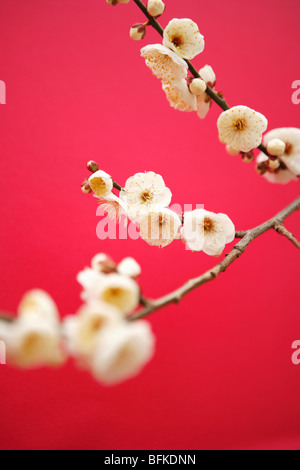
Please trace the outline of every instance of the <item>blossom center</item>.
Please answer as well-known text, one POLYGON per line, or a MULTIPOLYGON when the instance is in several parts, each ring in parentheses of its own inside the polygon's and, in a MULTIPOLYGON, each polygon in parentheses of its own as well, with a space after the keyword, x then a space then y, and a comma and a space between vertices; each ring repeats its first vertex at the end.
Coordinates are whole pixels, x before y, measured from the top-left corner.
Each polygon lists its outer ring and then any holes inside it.
POLYGON ((292 144, 288 143, 286 143, 285 154, 286 155, 290 155, 292 153, 293 149, 293 148, 292 144))
POLYGON ((174 36, 176 37, 173 37, 172 41, 173 45, 177 48, 181 46, 179 45, 182 45, 182 40, 179 36, 174 36))
POLYGON ((141 198, 141 199, 143 203, 147 203, 147 202, 151 201, 152 197, 152 196, 149 191, 146 191, 142 193, 141 198))
POLYGON ((212 231, 213 231, 214 227, 214 222, 209 218, 205 218, 204 221, 203 225, 204 227, 204 232, 208 233, 212 231))
POLYGON ((247 126, 246 120, 244 119, 238 119, 234 124, 235 129, 238 131, 244 130, 247 126))

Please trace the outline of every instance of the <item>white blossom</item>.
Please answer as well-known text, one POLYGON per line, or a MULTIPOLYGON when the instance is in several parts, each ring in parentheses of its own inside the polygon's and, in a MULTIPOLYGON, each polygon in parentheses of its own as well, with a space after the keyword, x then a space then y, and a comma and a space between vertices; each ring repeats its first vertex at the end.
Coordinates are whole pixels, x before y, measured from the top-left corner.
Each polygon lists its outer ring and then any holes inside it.
POLYGON ((145 58, 146 65, 149 67, 152 72, 156 77, 165 81, 170 81, 183 79, 187 77, 188 67, 187 63, 174 52, 168 48, 160 44, 155 44, 151 45, 148 45, 141 49, 141 56, 145 58))
POLYGON ((189 19, 178 19, 174 18, 176 19, 171 20, 167 26, 164 31, 163 40, 163 45, 170 48, 174 51, 181 57, 187 59, 192 59, 204 50, 204 37, 200 34, 199 29, 196 23, 189 19))
POLYGON ((103 253, 98 253, 92 258, 91 265, 92 269, 98 272, 106 274, 116 270, 116 265, 112 259, 107 255, 103 253))
POLYGON ((115 194, 111 192, 107 196, 103 197, 96 196, 99 203, 109 219, 117 223, 122 220, 126 226, 127 220, 127 206, 125 202, 121 198, 116 196, 115 194))
MULTIPOLYGON (((280 167, 276 170, 272 170, 268 167, 265 172, 261 174, 268 182, 276 184, 286 184, 290 182, 291 181, 297 181, 298 178, 289 169, 280 167)), ((268 157, 263 153, 260 153, 257 158, 257 164, 263 163, 268 161, 268 157)))
POLYGON ((110 326, 115 326, 122 321, 118 310, 106 303, 100 302, 96 302, 83 305, 79 310, 76 315, 70 315, 64 318, 63 325, 63 331, 65 339, 65 344, 68 351, 73 357, 89 357, 94 352, 100 331, 104 328, 110 326))
POLYGON ((61 335, 59 325, 55 324, 51 321, 42 318, 31 316, 25 318, 15 320, 9 327, 10 331, 6 341, 8 359, 17 366, 23 368, 32 368, 44 366, 56 366, 61 364, 64 360, 64 356, 61 349, 61 335))
POLYGON ((154 353, 155 339, 149 324, 145 322, 139 321, 140 322, 126 323, 121 324, 117 327, 103 329, 98 338, 98 343, 91 364, 93 376, 105 385, 112 385, 133 377, 137 375, 148 361, 151 359, 154 353))
POLYGON ((170 105, 175 109, 180 111, 187 112, 197 111, 197 97, 191 93, 188 85, 185 79, 181 79, 183 80, 178 80, 170 82, 164 82, 163 80, 162 86, 170 105))
POLYGON ((150 245, 155 246, 164 247, 170 244, 176 237, 181 226, 181 221, 179 216, 174 212, 168 209, 161 209, 159 210, 153 210, 146 212, 140 214, 139 221, 139 228, 142 239, 150 245))
POLYGON ((22 319, 33 318, 37 317, 44 320, 58 324, 59 320, 59 315, 57 307, 55 303, 48 293, 40 289, 34 289, 27 292, 23 297, 19 305, 18 310, 18 316, 22 319))
POLYGON ((108 196, 106 195, 110 194, 113 188, 113 181, 110 175, 109 175, 105 172, 101 170, 98 170, 89 177, 88 181, 91 188, 95 195, 101 197, 108 196))
MULTIPOLYGON (((210 109, 212 104, 212 100, 207 93, 203 93, 197 97, 197 114, 200 119, 204 119, 207 115, 210 109)), ((199 70, 199 74, 206 85, 211 87, 214 90, 216 83, 216 76, 211 66, 206 65, 199 70)))
POLYGON ((234 225, 228 216, 224 214, 216 214, 202 209, 198 209, 184 214, 184 225, 182 229, 182 236, 188 247, 194 251, 202 251, 207 254, 213 256, 219 256, 223 251, 226 244, 232 242, 235 237, 235 229, 234 225))
POLYGON ((141 267, 136 261, 136 260, 131 257, 126 257, 118 264, 117 269, 119 274, 130 277, 134 278, 138 277, 141 273, 141 267))
POLYGON ((264 142, 266 146, 274 139, 279 139, 285 143, 285 150, 282 156, 279 158, 294 175, 299 176, 300 174, 300 129, 296 128, 277 128, 279 129, 274 129, 267 133, 264 137, 264 142))
POLYGON ((165 8, 165 4, 161 1, 163 0, 148 0, 147 5, 147 11, 152 17, 156 18, 161 15, 164 12, 165 8))
POLYGON ((139 305, 139 287, 133 279, 116 273, 104 275, 89 268, 87 268, 78 274, 77 279, 84 289, 81 295, 81 298, 88 303, 99 301, 105 302, 117 308, 123 315, 131 312, 139 305))
POLYGON ((163 208, 169 205, 171 201, 172 194, 169 188, 166 187, 163 178, 159 175, 153 172, 148 172, 144 173, 138 173, 128 179, 126 182, 124 190, 120 194, 121 199, 127 204, 129 217, 133 220, 137 219, 140 212, 146 210, 163 208))
POLYGON ((262 141, 262 133, 267 129, 268 121, 263 115, 245 106, 236 106, 222 113, 219 118, 217 124, 219 132, 219 137, 221 142, 228 145, 234 149, 247 153, 260 145, 262 141))

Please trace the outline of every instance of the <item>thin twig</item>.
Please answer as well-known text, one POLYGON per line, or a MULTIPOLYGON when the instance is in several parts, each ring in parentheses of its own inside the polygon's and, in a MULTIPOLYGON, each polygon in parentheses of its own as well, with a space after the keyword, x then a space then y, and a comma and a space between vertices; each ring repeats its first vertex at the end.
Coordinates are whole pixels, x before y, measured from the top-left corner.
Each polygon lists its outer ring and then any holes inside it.
POLYGON ((174 291, 156 300, 147 300, 148 305, 138 313, 127 318, 131 321, 137 320, 143 318, 164 307, 170 304, 177 303, 190 292, 208 282, 214 280, 222 273, 226 271, 229 266, 243 254, 252 241, 264 233, 272 229, 276 230, 280 233, 285 236, 295 245, 299 248, 299 243, 283 225, 286 218, 296 211, 300 209, 300 196, 296 200, 272 218, 260 225, 244 232, 237 232, 237 236, 242 238, 225 257, 222 261, 213 268, 200 276, 190 280, 182 286, 174 291))
POLYGON ((296 239, 294 235, 285 228, 285 226, 280 223, 276 224, 275 224, 274 228, 276 232, 284 236, 299 249, 300 249, 300 242, 296 239))
MULTIPOLYGON (((156 19, 152 17, 148 14, 147 9, 143 2, 140 0, 133 0, 136 4, 148 19, 151 26, 163 37, 164 30, 160 24, 156 19)), ((211 87, 207 85, 206 94, 224 111, 230 110, 230 107, 224 98, 214 91, 211 87)), ((188 65, 189 70, 192 75, 196 78, 201 78, 199 73, 192 63, 188 59, 184 59, 188 65)), ((260 150, 268 156, 269 156, 266 147, 262 144, 257 148, 260 150)))

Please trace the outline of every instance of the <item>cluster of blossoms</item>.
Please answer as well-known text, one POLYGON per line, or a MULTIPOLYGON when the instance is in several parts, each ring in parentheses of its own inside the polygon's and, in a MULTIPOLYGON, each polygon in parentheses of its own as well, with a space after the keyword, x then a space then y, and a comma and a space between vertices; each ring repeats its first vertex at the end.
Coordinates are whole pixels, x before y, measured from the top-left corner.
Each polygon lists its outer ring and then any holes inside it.
POLYGON ((133 312, 140 303, 140 290, 136 280, 141 270, 137 262, 132 258, 125 258, 118 266, 106 255, 98 254, 93 259, 90 267, 79 273, 77 278, 83 289, 81 296, 84 303, 76 314, 67 316, 61 322, 55 303, 47 293, 41 290, 32 290, 25 295, 20 304, 17 319, 12 322, 0 321, 0 339, 6 343, 8 360, 19 368, 34 368, 44 366, 56 367, 63 364, 69 356, 73 357, 79 367, 90 371, 97 380, 106 385, 111 385, 135 376, 152 357, 154 353, 155 340, 149 324, 144 321, 128 322, 127 315, 133 312))
MULTIPOLYGON (((198 116, 202 119, 206 117, 211 106, 212 99, 207 92, 208 87, 215 93, 216 77, 211 66, 207 65, 200 69, 196 78, 189 73, 190 60, 194 58, 204 50, 204 37, 199 31, 198 25, 188 18, 180 19, 172 19, 163 32, 163 44, 152 44, 141 48, 141 54, 154 76, 162 81, 162 88, 170 104, 174 109, 185 112, 197 111, 198 116)), ((220 141, 225 144, 227 152, 231 155, 241 155, 244 162, 252 162, 255 157, 253 150, 262 144, 263 134, 267 129, 268 121, 262 114, 253 110, 246 106, 236 106, 223 112, 220 116, 217 123, 220 141)), ((257 159, 257 171, 269 181, 275 183, 286 183, 292 180, 297 180, 300 174, 300 130, 293 128, 285 128, 272 130, 264 137, 264 144, 267 148, 267 152, 260 154, 257 159)), ((161 16, 165 8, 164 3, 160 0, 149 0, 146 5, 148 14, 155 18, 161 16)), ((134 24, 130 31, 131 39, 140 40, 145 38, 147 23, 134 24)), ((108 0, 108 3, 117 4, 117 0, 108 0)), ((218 92, 217 96, 222 97, 222 93, 218 92)), ((128 3, 127 0, 120 3, 128 3)))
POLYGON ((235 227, 227 215, 223 214, 215 214, 202 209, 186 212, 180 215, 168 208, 171 202, 172 194, 161 176, 153 172, 138 173, 128 179, 123 189, 117 185, 109 175, 100 169, 96 162, 88 162, 87 167, 93 174, 83 182, 82 189, 84 193, 93 193, 110 218, 118 222, 122 214, 126 222, 129 220, 137 224, 142 239, 152 246, 165 247, 176 239, 181 239, 192 251, 201 251, 212 256, 219 256, 223 251, 226 244, 232 242, 235 237, 235 227), (113 193, 114 186, 120 189, 119 197, 113 193))

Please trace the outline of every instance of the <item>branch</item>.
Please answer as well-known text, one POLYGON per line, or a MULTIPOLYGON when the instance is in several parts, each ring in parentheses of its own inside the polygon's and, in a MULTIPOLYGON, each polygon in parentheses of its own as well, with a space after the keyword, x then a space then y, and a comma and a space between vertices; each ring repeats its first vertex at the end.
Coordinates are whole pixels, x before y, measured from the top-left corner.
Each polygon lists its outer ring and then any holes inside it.
MULTIPOLYGON (((134 0, 135 4, 137 5, 147 18, 151 26, 163 37, 164 30, 158 21, 154 18, 149 15, 146 7, 141 0, 134 0)), ((224 98, 214 91, 211 87, 207 85, 206 94, 224 111, 231 109, 224 98)), ((196 78, 201 78, 199 73, 192 63, 188 59, 184 59, 188 66, 190 73, 196 78)), ((266 147, 262 144, 257 148, 266 155, 269 156, 266 147)))
POLYGON ((226 271, 229 266, 243 254, 251 242, 269 230, 273 229, 287 238, 300 250, 300 244, 288 230, 282 225, 286 218, 296 211, 300 209, 300 196, 296 200, 272 218, 260 225, 244 232, 236 232, 236 238, 242 238, 225 257, 222 261, 213 268, 200 276, 190 280, 182 286, 174 291, 156 300, 150 300, 144 299, 145 308, 136 314, 128 317, 129 322, 143 318, 164 307, 170 304, 179 303, 182 298, 192 291, 206 283, 216 279, 222 273, 226 271))

